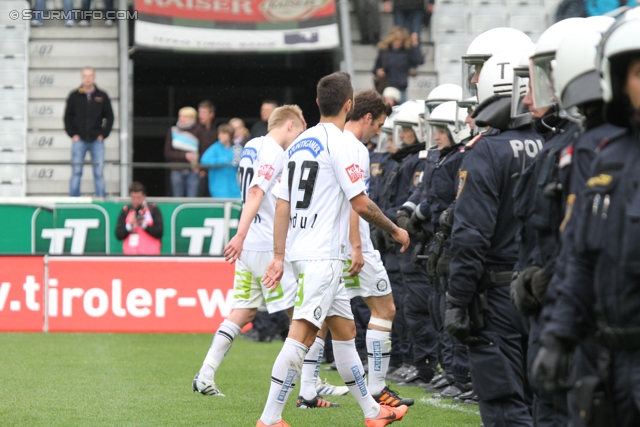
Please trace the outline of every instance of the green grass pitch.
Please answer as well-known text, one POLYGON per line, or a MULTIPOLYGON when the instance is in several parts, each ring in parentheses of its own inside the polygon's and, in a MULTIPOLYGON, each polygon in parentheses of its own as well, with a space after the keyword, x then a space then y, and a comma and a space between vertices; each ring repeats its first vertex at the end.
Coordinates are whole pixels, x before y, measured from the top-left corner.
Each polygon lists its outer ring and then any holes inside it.
MULTIPOLYGON (((30 334, 0 333, 0 426, 183 426, 254 427, 260 415, 268 392, 272 364, 282 346, 282 342, 254 343, 240 339, 236 341, 216 376, 216 382, 226 397, 210 397, 191 392, 191 380, 199 368, 211 341, 211 335, 194 334, 30 334)), ((421 388, 404 387, 399 389, 402 395, 414 398, 416 402, 403 421, 393 425, 400 427, 460 427, 481 425, 477 407, 430 400, 421 388)), ((293 427, 363 426, 362 413, 351 395, 330 399, 341 404, 341 408, 329 409, 298 410, 295 406, 299 385, 285 407, 284 419, 293 427)), ((343 385, 336 371, 322 371, 321 375, 334 384, 343 385)))

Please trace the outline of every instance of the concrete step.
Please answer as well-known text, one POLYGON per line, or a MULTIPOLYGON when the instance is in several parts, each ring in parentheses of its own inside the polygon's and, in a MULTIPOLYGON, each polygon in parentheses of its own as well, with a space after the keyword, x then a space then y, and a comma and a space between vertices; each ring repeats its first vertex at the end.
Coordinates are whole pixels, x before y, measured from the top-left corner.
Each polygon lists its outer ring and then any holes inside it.
POLYGON ((50 41, 33 41, 29 43, 30 64, 30 69, 41 68, 64 68, 68 69, 81 68, 85 66, 91 66, 97 68, 118 68, 118 54, 117 43, 113 41, 71 40, 52 40, 50 41))
MULTIPOLYGON (((407 91, 407 95, 408 99, 426 99, 429 93, 438 83, 437 73, 419 73, 417 76, 409 77, 407 91)), ((354 88, 356 92, 367 89, 374 89, 373 78, 373 74, 369 72, 360 72, 356 71, 353 79, 352 80, 354 88)), ((460 78, 458 78, 458 83, 459 85, 460 78)))
MULTIPOLYGON (((44 166, 36 165, 27 166, 27 195, 68 195, 71 175, 71 167, 67 165, 44 166)), ((118 167, 114 166, 113 167, 106 165, 104 171, 106 186, 106 193, 113 194, 119 193, 119 172, 118 167)), ((91 165, 87 165, 83 167, 83 174, 81 184, 81 194, 94 194, 93 174, 91 165)))
MULTIPOLYGON (((64 124, 63 120, 65 108, 65 100, 29 100, 28 105, 28 115, 29 113, 28 125, 30 130, 59 130, 64 129, 64 124)), ((115 121, 113 127, 115 129, 119 129, 119 100, 112 100, 111 102, 115 117, 115 121)))
POLYGON ((47 21, 43 27, 35 28, 31 28, 30 39, 33 41, 41 41, 45 42, 49 40, 57 39, 88 40, 117 40, 118 36, 118 32, 116 24, 110 28, 104 26, 104 21, 92 21, 91 27, 65 27, 62 21, 47 21))
MULTIPOLYGON (((79 86, 81 82, 81 75, 79 70, 45 69, 34 69, 29 71, 28 79, 29 89, 29 97, 33 99, 66 99, 70 92, 79 86)), ((118 70, 114 69, 107 69, 105 70, 96 70, 96 84, 101 90, 106 91, 111 99, 117 99, 119 95, 118 84, 118 70)))
MULTIPOLYGON (((56 162, 61 161, 70 161, 72 140, 65 132, 61 130, 55 131, 47 131, 29 132, 27 138, 27 158, 28 162, 37 161, 41 162, 48 161, 56 162)), ((119 143, 119 136, 117 131, 113 131, 105 141, 105 161, 118 161, 120 158, 119 143)))
POLYGON ((25 188, 23 183, 16 184, 2 183, 0 186, 0 197, 25 197, 25 188))
POLYGON ((0 133, 0 150, 10 149, 19 150, 23 150, 25 143, 25 135, 21 133, 17 132, 11 133, 6 132, 4 133, 0 133))
POLYGON ((13 163, 24 163, 26 158, 24 151, 14 151, 10 152, 6 151, 0 151, 0 164, 13 163))

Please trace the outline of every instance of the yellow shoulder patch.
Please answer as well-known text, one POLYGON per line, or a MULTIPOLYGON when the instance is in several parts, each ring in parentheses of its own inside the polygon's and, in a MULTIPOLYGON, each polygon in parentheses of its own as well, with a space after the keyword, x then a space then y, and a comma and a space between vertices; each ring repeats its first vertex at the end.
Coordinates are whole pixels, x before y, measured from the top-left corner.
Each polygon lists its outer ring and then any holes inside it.
POLYGON ((422 178, 422 173, 424 172, 415 172, 414 175, 413 179, 413 183, 414 187, 418 187, 421 182, 422 178))
POLYGON ((587 187, 606 186, 608 186, 612 181, 612 176, 610 175, 604 174, 600 174, 600 175, 590 178, 587 182, 587 187))
POLYGON ((576 199, 576 195, 574 194, 569 194, 567 198, 566 204, 565 215, 561 224, 559 228, 560 232, 563 232, 566 226, 570 220, 572 215, 573 209, 576 199))
POLYGON ((456 198, 457 199, 459 198, 464 188, 466 181, 468 173, 467 171, 460 170, 459 173, 459 177, 458 190, 456 198))

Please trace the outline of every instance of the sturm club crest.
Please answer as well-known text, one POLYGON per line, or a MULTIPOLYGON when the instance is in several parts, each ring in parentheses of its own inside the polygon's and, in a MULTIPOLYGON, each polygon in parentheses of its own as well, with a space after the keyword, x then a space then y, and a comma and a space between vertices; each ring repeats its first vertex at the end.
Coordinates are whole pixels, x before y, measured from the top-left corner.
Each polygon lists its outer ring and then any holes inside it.
POLYGON ((383 279, 382 279, 378 281, 376 285, 377 290, 381 292, 385 291, 387 289, 388 285, 387 281, 383 279))
POLYGON ((322 310, 320 306, 319 306, 315 308, 314 313, 314 318, 317 320, 319 320, 322 314, 322 310))

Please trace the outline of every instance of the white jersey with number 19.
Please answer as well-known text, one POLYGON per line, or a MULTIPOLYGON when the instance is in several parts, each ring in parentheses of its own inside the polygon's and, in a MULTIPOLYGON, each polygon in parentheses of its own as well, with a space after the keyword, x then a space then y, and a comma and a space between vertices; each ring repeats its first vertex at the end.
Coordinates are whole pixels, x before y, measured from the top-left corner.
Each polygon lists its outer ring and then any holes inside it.
POLYGON ((282 174, 284 150, 273 138, 266 136, 252 139, 245 145, 239 165, 238 173, 240 180, 241 191, 243 203, 245 203, 250 188, 257 185, 264 193, 261 205, 250 227, 244 242, 243 249, 255 251, 273 251, 273 227, 276 199, 271 190, 282 174))
POLYGON ((357 153, 351 147, 340 129, 329 123, 320 123, 301 134, 285 152, 285 161, 279 197, 290 202, 290 219, 288 239, 291 245, 286 248, 289 261, 316 260, 346 260, 350 209, 349 200, 367 190, 362 179, 357 153))

